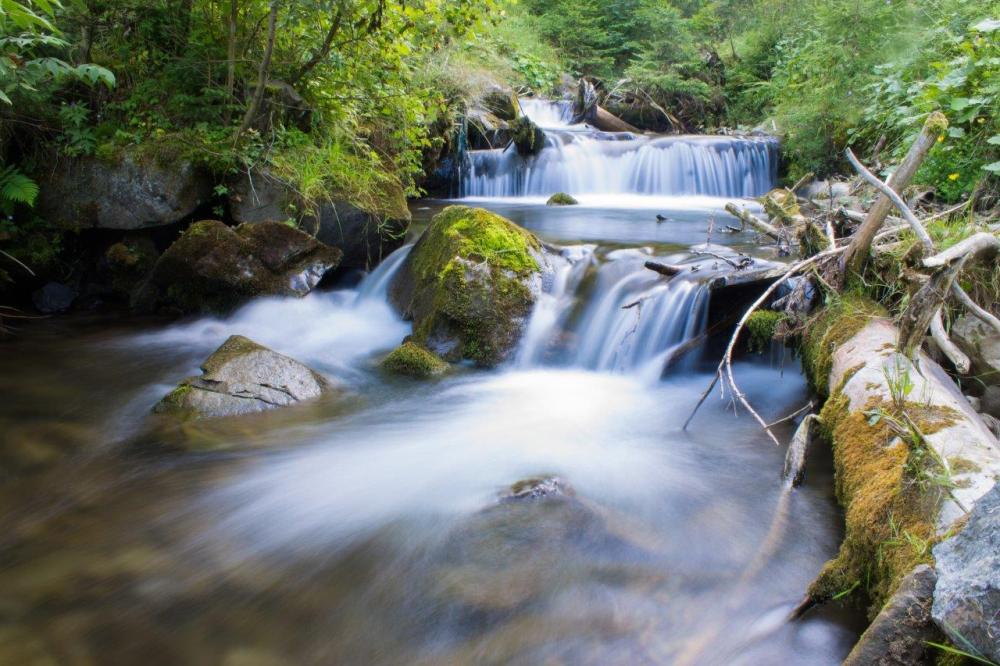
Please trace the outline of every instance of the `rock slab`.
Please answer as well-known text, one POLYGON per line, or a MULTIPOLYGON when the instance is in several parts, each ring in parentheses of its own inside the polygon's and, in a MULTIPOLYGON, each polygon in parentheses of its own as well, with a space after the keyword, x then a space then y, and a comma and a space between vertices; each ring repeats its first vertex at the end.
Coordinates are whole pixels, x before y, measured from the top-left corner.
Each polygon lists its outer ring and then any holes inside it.
POLYGON ((318 398, 331 389, 329 382, 315 371, 296 360, 273 351, 243 336, 235 335, 227 339, 202 365, 203 375, 186 379, 154 407, 154 412, 178 417, 183 420, 242 415, 288 406, 318 398))
POLYGON ((934 593, 932 612, 934 621, 956 646, 968 652, 972 648, 986 658, 1000 664, 1000 485, 995 485, 990 491, 977 501, 962 531, 933 548, 939 578, 934 593))

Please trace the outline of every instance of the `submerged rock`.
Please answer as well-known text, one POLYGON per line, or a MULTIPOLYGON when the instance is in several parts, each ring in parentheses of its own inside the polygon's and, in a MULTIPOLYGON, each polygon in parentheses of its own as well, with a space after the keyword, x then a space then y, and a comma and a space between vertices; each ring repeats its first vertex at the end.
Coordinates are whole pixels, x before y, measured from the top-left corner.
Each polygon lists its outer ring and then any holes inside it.
POLYGON ((932 610, 934 620, 944 633, 958 646, 967 651, 969 645, 987 659, 1000 663, 1000 485, 994 485, 991 491, 977 501, 964 528, 956 535, 940 543, 933 549, 938 575, 932 610))
POLYGON ((539 238, 490 211, 452 205, 436 216, 415 245, 390 287, 390 299, 405 318, 414 320, 412 341, 453 362, 465 359, 485 367, 494 366, 508 358, 515 348, 540 290, 543 272, 551 269, 539 238))
POLYGON ((579 203, 575 198, 568 194, 561 192, 554 194, 546 201, 546 206, 557 206, 576 205, 579 203))
POLYGON ((211 198, 212 180, 189 162, 181 159, 157 159, 130 152, 113 161, 90 158, 73 159, 40 180, 40 193, 37 206, 39 214, 52 223, 63 228, 88 228, 130 230, 173 224, 190 215, 211 198))
POLYGON ((410 341, 407 341, 390 353, 382 362, 382 367, 390 373, 421 379, 425 379, 448 371, 450 365, 431 352, 410 341))
POLYGON ((163 254, 156 263, 148 280, 134 297, 133 304, 139 310, 152 310, 158 305, 173 306, 185 312, 228 312, 254 297, 268 295, 303 296, 311 291, 325 274, 340 263, 341 252, 292 227, 275 223, 245 224, 233 229, 218 221, 206 220, 192 224, 163 254))
POLYGON ((329 382, 316 372, 298 361, 273 351, 242 336, 233 335, 201 364, 203 375, 186 379, 152 408, 155 413, 174 416, 183 420, 241 415, 263 411, 316 399, 331 389, 329 382))
POLYGON ((66 285, 56 282, 50 282, 32 293, 32 301, 38 311, 47 314, 66 312, 72 305, 77 296, 76 291, 66 285))

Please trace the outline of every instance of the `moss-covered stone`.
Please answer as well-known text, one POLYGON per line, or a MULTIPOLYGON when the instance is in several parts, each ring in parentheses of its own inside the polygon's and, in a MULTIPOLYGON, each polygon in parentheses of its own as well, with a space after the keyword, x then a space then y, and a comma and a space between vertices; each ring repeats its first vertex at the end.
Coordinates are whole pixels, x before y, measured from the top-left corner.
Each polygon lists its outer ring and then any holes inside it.
POLYGON ((390 298, 402 314, 414 322, 413 341, 451 361, 466 359, 488 368, 507 358, 516 345, 535 300, 545 259, 540 241, 535 236, 502 217, 488 211, 452 205, 435 217, 411 252, 390 290, 390 298))
POLYGON ((873 318, 886 315, 881 306, 860 297, 845 296, 834 301, 821 310, 806 326, 800 349, 803 367, 812 388, 821 396, 826 396, 829 392, 828 382, 832 365, 832 354, 841 344, 855 335, 873 318))
POLYGON ((263 295, 305 295, 315 286, 327 271, 337 266, 341 257, 341 252, 292 227, 276 223, 244 224, 234 229, 214 220, 204 220, 191 225, 159 258, 143 290, 134 297, 133 304, 140 309, 150 309, 159 305, 169 305, 186 312, 228 312, 252 298, 263 295))
POLYGON ((431 352, 408 340, 392 352, 383 360, 382 366, 386 371, 396 374, 414 378, 423 379, 442 374, 449 369, 449 364, 431 352))
POLYGON ((540 128, 526 116, 520 114, 511 124, 512 137, 517 151, 522 156, 534 155, 540 152, 544 148, 545 142, 545 132, 540 128))
POLYGON ((749 347, 751 351, 763 352, 769 349, 779 324, 788 318, 784 313, 770 310, 757 310, 751 314, 746 323, 746 328, 749 335, 749 347))
POLYGON ((575 198, 568 194, 560 192, 554 194, 546 201, 546 206, 559 206, 576 205, 579 203, 575 198))

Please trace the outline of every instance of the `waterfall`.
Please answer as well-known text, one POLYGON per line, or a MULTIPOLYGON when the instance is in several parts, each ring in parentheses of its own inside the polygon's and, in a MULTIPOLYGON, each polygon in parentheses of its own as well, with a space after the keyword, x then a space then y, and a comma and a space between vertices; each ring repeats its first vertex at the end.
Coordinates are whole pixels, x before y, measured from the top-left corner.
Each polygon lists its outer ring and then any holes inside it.
POLYGON ((602 194, 632 194, 669 196, 698 195, 739 198, 760 196, 773 187, 777 175, 778 147, 776 139, 760 136, 739 137, 687 135, 665 136, 599 132, 585 125, 569 125, 572 115, 570 103, 525 99, 520 102, 524 112, 546 131, 546 147, 536 156, 521 157, 513 148, 469 151, 460 175, 460 196, 465 197, 507 197, 548 196, 556 192, 566 192, 573 195, 602 194))

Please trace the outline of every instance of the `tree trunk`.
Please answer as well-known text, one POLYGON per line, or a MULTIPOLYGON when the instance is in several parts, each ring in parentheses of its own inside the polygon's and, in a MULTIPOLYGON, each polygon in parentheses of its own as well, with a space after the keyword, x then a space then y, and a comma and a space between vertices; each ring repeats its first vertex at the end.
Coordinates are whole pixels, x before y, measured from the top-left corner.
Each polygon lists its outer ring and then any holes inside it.
MULTIPOLYGON (((863 272, 873 240, 893 206, 893 202, 886 195, 881 195, 869 211, 865 220, 855 233, 842 262, 844 276, 859 275, 863 272)), ((907 187, 930 149, 936 141, 938 136, 947 128, 947 120, 940 112, 934 112, 927 119, 920 134, 911 147, 903 161, 892 175, 889 184, 895 192, 900 193, 907 187)))
POLYGON ((235 87, 235 72, 236 50, 237 27, 238 21, 238 0, 230 0, 230 10, 228 19, 227 58, 226 90, 227 94, 226 99, 226 108, 224 114, 224 124, 229 125, 231 118, 231 106, 233 102, 235 87))
POLYGON ((251 103, 247 108, 241 124, 236 133, 234 143, 239 141, 244 132, 250 127, 260 107, 266 88, 276 33, 276 24, 278 9, 278 0, 271 0, 268 21, 268 33, 266 47, 259 68, 257 85, 251 103))

